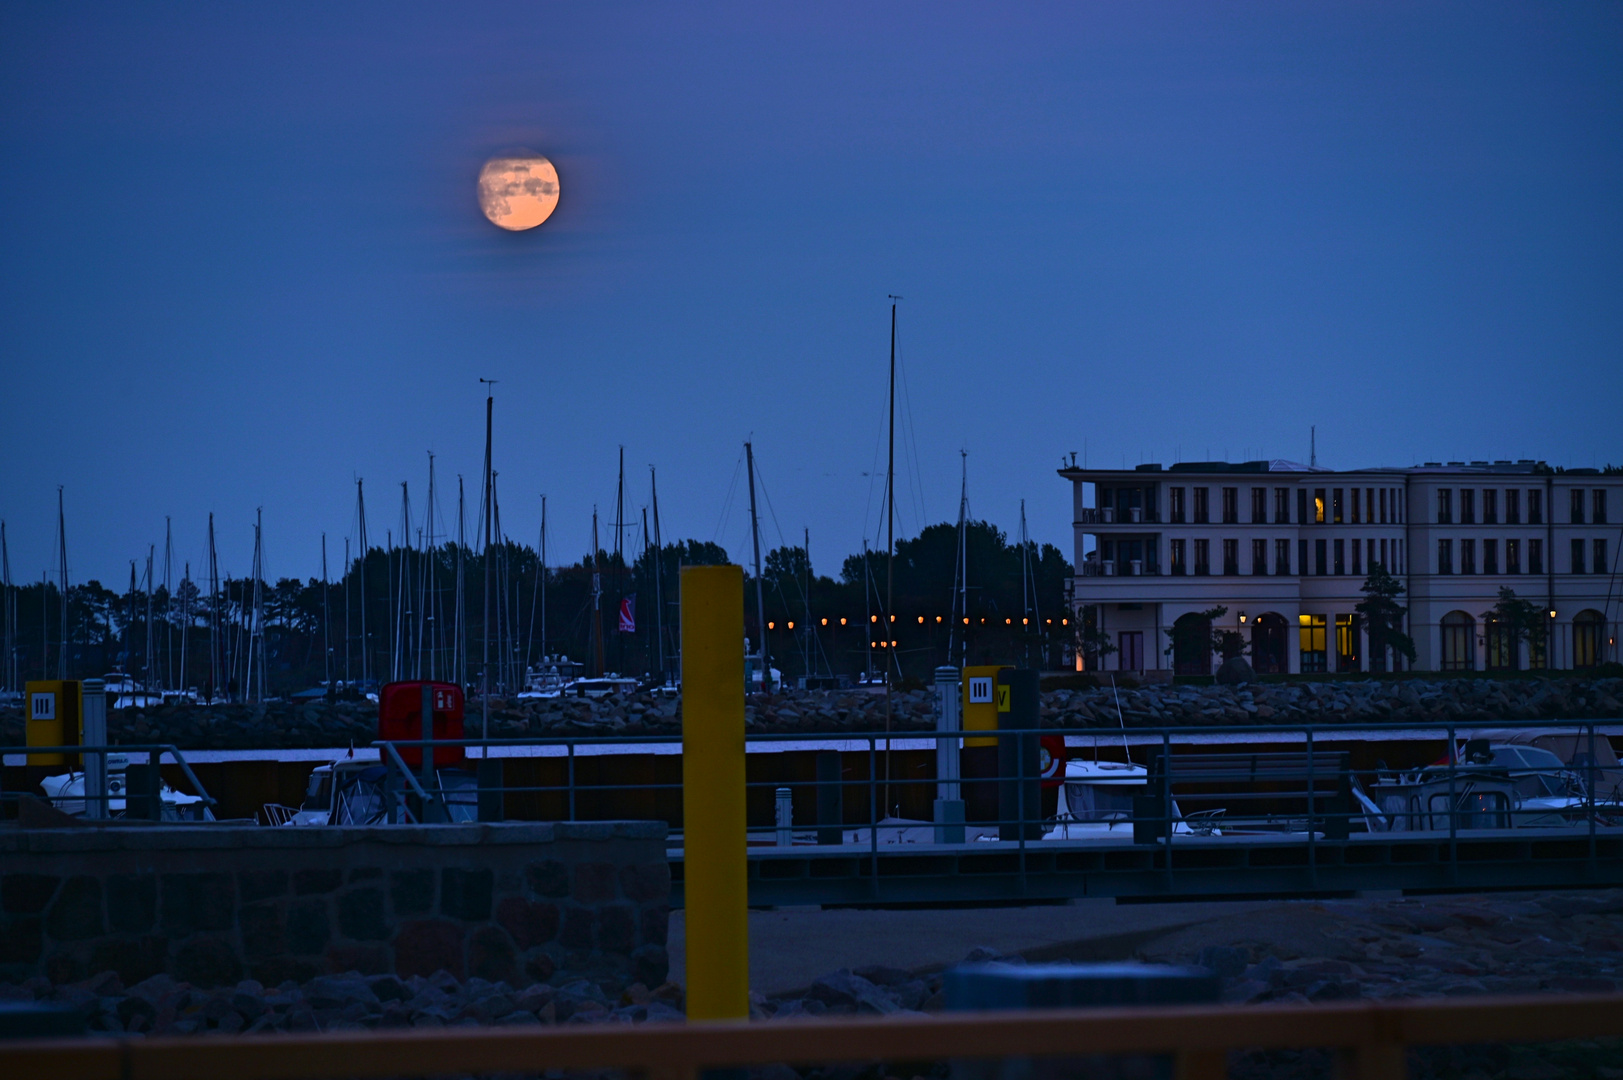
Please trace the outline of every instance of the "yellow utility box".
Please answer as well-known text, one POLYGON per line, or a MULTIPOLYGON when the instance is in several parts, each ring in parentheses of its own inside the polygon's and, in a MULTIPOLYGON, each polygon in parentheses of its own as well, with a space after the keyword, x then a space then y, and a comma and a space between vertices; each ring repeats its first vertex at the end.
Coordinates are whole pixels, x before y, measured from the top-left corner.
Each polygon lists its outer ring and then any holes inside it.
MULTIPOLYGON (((984 665, 980 666, 966 666, 963 670, 963 728, 964 732, 979 731, 996 731, 998 727, 998 712, 1007 711, 1007 687, 1000 685, 999 673, 1011 669, 1005 665, 984 665), (997 698, 1000 694, 1006 696, 1001 704, 997 698)), ((998 743, 997 738, 965 738, 963 746, 968 747, 995 747, 998 743)))
MULTIPOLYGON (((82 687, 78 680, 56 680, 52 681, 30 681, 25 684, 26 746, 74 746, 82 744, 82 687)), ((77 765, 79 755, 59 753, 28 754, 28 765, 77 765)))

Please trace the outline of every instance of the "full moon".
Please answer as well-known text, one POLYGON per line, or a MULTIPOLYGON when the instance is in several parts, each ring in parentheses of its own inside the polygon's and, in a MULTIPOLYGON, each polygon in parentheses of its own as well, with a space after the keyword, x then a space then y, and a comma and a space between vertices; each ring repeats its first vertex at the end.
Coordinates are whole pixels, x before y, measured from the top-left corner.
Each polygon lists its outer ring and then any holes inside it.
POLYGON ((553 213, 559 199, 559 179, 553 164, 543 155, 521 152, 515 155, 492 158, 483 165, 478 184, 478 196, 482 211, 493 224, 510 231, 523 231, 539 226, 553 213))

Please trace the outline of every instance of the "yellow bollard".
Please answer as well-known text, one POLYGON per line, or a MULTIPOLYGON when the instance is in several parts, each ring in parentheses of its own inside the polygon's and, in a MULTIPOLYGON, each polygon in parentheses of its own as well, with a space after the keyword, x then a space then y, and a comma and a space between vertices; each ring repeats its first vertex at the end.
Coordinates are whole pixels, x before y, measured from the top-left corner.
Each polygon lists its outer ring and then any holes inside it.
POLYGON ((744 706, 743 571, 738 565, 683 567, 680 581, 683 752, 684 876, 688 1018, 697 1020, 747 1019, 749 1014, 744 706))

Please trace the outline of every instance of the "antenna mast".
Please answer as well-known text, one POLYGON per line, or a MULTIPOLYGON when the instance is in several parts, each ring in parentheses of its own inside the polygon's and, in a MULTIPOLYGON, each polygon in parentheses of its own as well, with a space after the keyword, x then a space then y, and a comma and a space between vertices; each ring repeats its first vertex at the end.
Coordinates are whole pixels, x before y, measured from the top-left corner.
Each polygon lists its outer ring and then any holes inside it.
MULTIPOLYGON (((486 433, 484 463, 484 535, 483 558, 482 657, 481 691, 482 711, 481 739, 489 739, 489 646, 491 610, 491 580, 490 547, 492 504, 492 450, 493 390, 487 390, 486 411, 486 433)), ((480 382, 491 388, 494 381, 481 378, 480 382)))

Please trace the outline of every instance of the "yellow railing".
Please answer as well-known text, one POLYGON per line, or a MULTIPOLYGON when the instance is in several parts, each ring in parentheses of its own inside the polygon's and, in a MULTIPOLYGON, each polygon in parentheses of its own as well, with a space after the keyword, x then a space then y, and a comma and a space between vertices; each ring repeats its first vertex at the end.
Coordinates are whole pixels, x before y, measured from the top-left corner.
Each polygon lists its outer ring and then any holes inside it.
POLYGON ((1408 1046, 1516 1042, 1623 1036, 1623 994, 1426 1000, 1253 1007, 1198 1006, 803 1020, 509 1028, 368 1031, 309 1035, 221 1036, 0 1042, 0 1077, 64 1080, 315 1080, 619 1068, 656 1080, 693 1080, 701 1069, 759 1064, 1137 1053, 1172 1054, 1183 1080, 1213 1080, 1224 1075, 1227 1050, 1329 1048, 1338 1051, 1348 1080, 1397 1080, 1404 1076, 1404 1050, 1408 1046))

